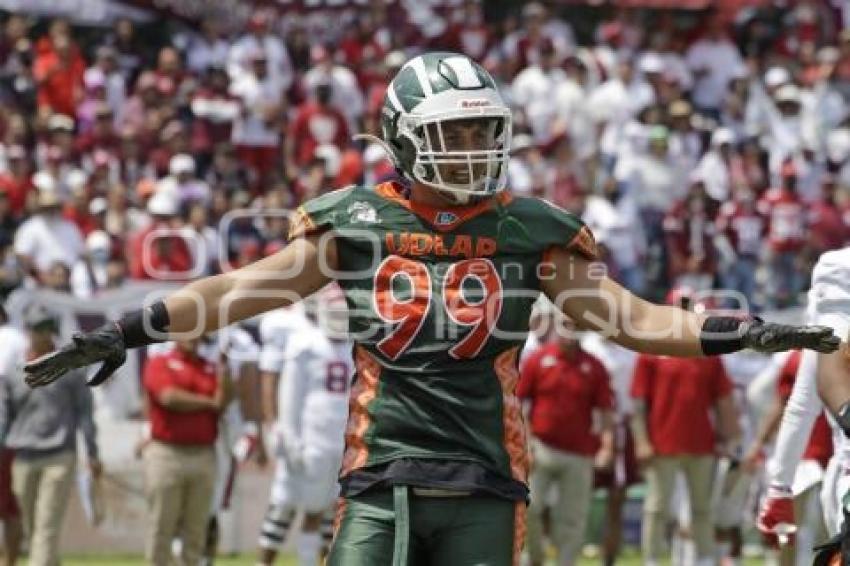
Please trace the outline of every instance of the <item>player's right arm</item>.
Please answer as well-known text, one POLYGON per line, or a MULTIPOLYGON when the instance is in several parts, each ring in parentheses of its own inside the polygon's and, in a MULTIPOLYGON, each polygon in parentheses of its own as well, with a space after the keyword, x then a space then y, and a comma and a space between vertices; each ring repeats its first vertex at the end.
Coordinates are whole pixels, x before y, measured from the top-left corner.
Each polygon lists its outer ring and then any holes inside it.
POLYGON ((34 387, 51 383, 72 369, 100 362, 105 363, 89 383, 95 385, 101 383, 123 363, 128 349, 168 339, 176 334, 197 336, 209 331, 249 318, 266 311, 291 304, 315 292, 329 281, 328 268, 336 267, 336 248, 333 238, 323 238, 320 234, 311 232, 296 238, 282 250, 273 255, 231 272, 201 279, 187 285, 164 300, 124 317, 117 323, 110 323, 90 333, 74 335, 72 343, 25 366, 27 384, 34 387))

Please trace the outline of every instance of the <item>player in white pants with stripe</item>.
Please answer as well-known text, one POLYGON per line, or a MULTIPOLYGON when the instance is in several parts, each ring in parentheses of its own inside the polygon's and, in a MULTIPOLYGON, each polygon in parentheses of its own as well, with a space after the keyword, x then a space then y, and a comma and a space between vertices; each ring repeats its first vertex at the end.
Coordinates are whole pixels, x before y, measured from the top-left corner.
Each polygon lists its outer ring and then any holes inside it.
POLYGON ((338 491, 337 479, 344 446, 344 433, 347 420, 348 395, 353 369, 350 341, 337 339, 344 336, 344 323, 332 311, 346 308, 341 295, 329 290, 321 294, 317 301, 318 324, 307 325, 289 337, 286 345, 278 396, 278 417, 275 433, 277 437, 278 455, 268 511, 262 527, 259 542, 261 548, 259 564, 268 565, 272 564, 291 524, 295 510, 302 509, 305 515, 296 546, 300 566, 316 566, 322 545, 321 520, 329 515, 338 491), (337 323, 324 324, 332 320, 337 323))

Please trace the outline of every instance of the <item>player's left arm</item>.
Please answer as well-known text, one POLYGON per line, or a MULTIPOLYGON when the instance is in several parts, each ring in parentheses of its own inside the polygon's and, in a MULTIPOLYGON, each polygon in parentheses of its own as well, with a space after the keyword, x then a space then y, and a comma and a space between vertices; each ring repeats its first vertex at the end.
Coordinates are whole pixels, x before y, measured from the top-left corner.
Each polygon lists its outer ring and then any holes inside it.
POLYGON ((839 341, 830 328, 822 327, 785 325, 764 322, 752 317, 726 317, 697 314, 674 307, 653 304, 634 295, 606 276, 604 266, 563 248, 553 248, 547 258, 552 269, 541 280, 542 291, 580 328, 599 331, 611 337, 613 341, 629 349, 648 354, 687 357, 723 354, 747 348, 768 352, 805 348, 826 352, 831 352, 838 348, 839 341))

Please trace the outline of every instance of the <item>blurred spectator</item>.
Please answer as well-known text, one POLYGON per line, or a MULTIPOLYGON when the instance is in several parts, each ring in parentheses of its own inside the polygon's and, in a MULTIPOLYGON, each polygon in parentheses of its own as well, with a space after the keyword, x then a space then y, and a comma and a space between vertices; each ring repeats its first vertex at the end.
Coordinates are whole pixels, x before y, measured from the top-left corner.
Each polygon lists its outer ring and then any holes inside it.
POLYGON ((146 555, 152 564, 168 564, 172 558, 172 540, 178 536, 181 540, 181 561, 186 564, 200 564, 209 512, 212 502, 216 471, 214 444, 218 435, 219 417, 233 397, 233 388, 227 364, 212 364, 199 356, 200 338, 177 342, 171 352, 149 358, 143 371, 143 385, 148 401, 148 415, 150 422, 150 440, 143 448, 146 484, 148 523, 146 555))
POLYGON ((822 179, 820 198, 809 204, 806 220, 808 256, 815 260, 824 252, 844 247, 850 240, 850 228, 847 224, 837 201, 837 195, 838 189, 835 177, 831 175, 825 175, 822 179))
POLYGON ((107 36, 105 44, 115 50, 117 64, 124 77, 128 79, 136 75, 143 64, 150 62, 152 47, 149 42, 138 34, 135 25, 130 19, 117 19, 114 25, 113 32, 107 36))
POLYGON ((62 203, 54 190, 40 190, 38 194, 36 213, 21 225, 15 236, 14 249, 24 272, 38 279, 43 274, 57 261, 72 266, 84 252, 84 242, 79 229, 71 222, 61 216, 62 203))
POLYGON ((769 273, 767 289, 768 305, 775 308, 797 304, 797 294, 804 288, 803 276, 800 271, 801 253, 805 244, 805 207, 796 190, 796 169, 790 160, 783 165, 781 176, 781 186, 767 191, 758 204, 759 210, 768 220, 767 263, 769 273))
POLYGON ((193 260, 193 265, 203 266, 202 275, 208 275, 217 273, 219 269, 218 262, 220 243, 217 229, 210 226, 208 210, 204 203, 195 201, 187 206, 184 220, 183 235, 192 250, 193 260))
POLYGON ((730 197, 732 188, 732 165, 736 140, 734 133, 729 128, 718 128, 712 132, 711 137, 710 149, 705 153, 697 166, 698 175, 703 180, 708 195, 713 199, 719 202, 724 202, 730 197))
POLYGON ((227 75, 222 67, 211 66, 205 69, 204 81, 194 93, 191 103, 191 110, 194 117, 192 128, 192 146, 193 154, 201 161, 201 170, 205 171, 212 158, 213 147, 230 141, 233 122, 239 115, 241 111, 239 103, 228 93, 229 83, 227 75))
POLYGON ((316 157, 316 147, 325 144, 333 144, 341 150, 348 145, 350 135, 345 117, 339 110, 330 104, 332 97, 333 88, 330 83, 317 84, 310 99, 298 107, 287 136, 286 143, 287 172, 291 177, 295 175, 312 160, 316 157))
POLYGON ((192 257, 186 242, 179 234, 178 229, 179 202, 177 195, 169 191, 157 191, 147 203, 147 210, 153 219, 150 225, 130 235, 128 241, 127 256, 130 262, 129 269, 130 276, 135 279, 161 279, 170 280, 187 278, 192 268, 192 257))
POLYGON ((112 252, 112 242, 110 236, 101 229, 90 233, 86 239, 86 257, 76 262, 72 268, 70 278, 71 289, 74 295, 82 300, 90 298, 107 285, 108 276, 107 269, 112 252))
POLYGON ((83 76, 86 68, 85 63, 76 46, 67 35, 62 34, 53 36, 46 44, 46 49, 39 52, 34 62, 34 76, 38 86, 38 105, 40 110, 49 114, 54 112, 71 116, 75 115, 76 107, 82 96, 83 84, 83 76))
POLYGON ((537 62, 523 69, 516 77, 511 86, 511 92, 514 104, 521 110, 525 121, 531 131, 536 142, 541 143, 548 142, 555 133, 552 128, 556 115, 556 106, 550 102, 553 94, 568 77, 558 65, 558 55, 551 43, 545 43, 541 48, 537 62))
POLYGON ((194 159, 188 154, 173 155, 169 162, 169 175, 158 182, 157 192, 168 192, 174 194, 181 206, 191 202, 199 202, 206 205, 210 199, 210 187, 196 176, 196 167, 194 159))
POLYGON ((709 20, 705 34, 688 48, 686 60, 694 78, 693 93, 693 101, 699 111, 715 119, 719 117, 719 110, 730 80, 739 67, 743 64, 740 54, 724 30, 722 20, 716 15, 709 20))
POLYGON ((238 192, 233 195, 230 208, 234 211, 234 215, 227 227, 227 231, 222 235, 225 239, 227 252, 227 264, 230 269, 238 267, 246 258, 254 256, 258 259, 264 245, 264 239, 254 220, 254 216, 248 208, 250 204, 250 196, 245 192, 238 192))
POLYGON ((717 253, 714 242, 716 232, 715 221, 717 203, 708 197, 705 191, 705 186, 700 178, 691 179, 691 185, 686 198, 674 204, 664 219, 664 228, 668 250, 670 282, 673 287, 687 287, 700 292, 712 289, 717 263, 717 253))
POLYGON ((71 286, 70 277, 71 271, 69 265, 59 260, 52 263, 42 275, 41 280, 42 288, 59 293, 71 293, 71 286))
POLYGON ((582 548, 592 494, 594 467, 605 469, 612 467, 614 455, 614 399, 609 374, 600 361, 582 349, 571 322, 565 320, 553 327, 552 341, 529 355, 523 362, 517 395, 525 404, 531 428, 531 449, 534 463, 529 482, 535 503, 529 507, 529 532, 527 549, 533 566, 542 566, 544 559, 542 540, 542 514, 547 505, 547 499, 553 488, 557 493, 557 503, 550 507, 550 539, 556 549, 556 561, 565 564, 575 564, 582 548))
POLYGON ((280 122, 285 105, 284 93, 285 85, 279 77, 268 72, 269 63, 265 51, 252 51, 244 54, 250 61, 250 66, 238 75, 231 84, 230 92, 240 103, 240 113, 233 125, 232 140, 236 147, 239 158, 252 169, 255 175, 255 189, 259 189, 262 184, 274 170, 280 159, 280 122))
POLYGON ((188 71, 196 75, 201 75, 211 68, 224 69, 227 64, 230 46, 223 36, 219 22, 214 17, 208 17, 201 22, 200 33, 194 37, 187 48, 186 59, 186 66, 188 71))
POLYGON ((25 535, 29 541, 29 564, 47 566, 59 563, 60 531, 76 477, 78 431, 82 433, 90 471, 96 480, 101 474, 96 428, 93 419, 92 397, 83 370, 72 370, 71 379, 61 380, 34 390, 25 384, 21 369, 24 363, 54 350, 59 318, 37 302, 25 309, 24 320, 27 331, 27 346, 0 377, 0 428, 3 432, 3 445, 15 452, 12 468, 13 488, 21 509, 25 535))
POLYGON ((356 131, 360 129, 361 118, 365 110, 365 101, 355 74, 348 68, 334 62, 331 52, 323 46, 315 46, 310 54, 314 64, 303 77, 304 89, 308 92, 315 92, 319 86, 329 84, 331 88, 331 95, 329 103, 345 116, 349 131, 356 131))
POLYGON ((115 49, 109 46, 104 45, 97 48, 95 52, 95 61, 93 66, 89 68, 87 72, 95 71, 101 74, 103 78, 106 94, 106 100, 112 109, 114 115, 116 115, 123 105, 126 99, 127 81, 126 77, 119 67, 118 59, 118 55, 115 49))
POLYGON ((237 40, 230 49, 228 65, 228 72, 233 83, 238 84, 244 79, 255 74, 256 53, 264 53, 268 65, 267 70, 269 75, 282 91, 288 90, 294 80, 292 64, 285 44, 280 38, 271 32, 271 14, 258 10, 252 16, 248 24, 248 32, 237 40))
POLYGON ((742 293, 747 305, 728 304, 729 307, 745 307, 747 311, 759 308, 755 302, 756 274, 763 247, 763 241, 767 231, 767 221, 757 208, 754 190, 744 187, 735 192, 733 200, 723 203, 720 208, 717 220, 717 244, 719 255, 721 280, 725 289, 742 293))
POLYGON ((8 148, 6 155, 8 162, 8 170, 0 173, 0 192, 4 194, 13 215, 20 218, 25 211, 29 195, 35 190, 31 180, 30 164, 26 158, 26 150, 21 146, 15 145, 8 148))
MULTIPOLYGON (((696 544, 698 565, 714 564, 714 539, 711 511, 712 478, 717 452, 737 437, 737 416, 732 393, 732 384, 719 358, 682 358, 662 357, 640 354, 637 360, 631 391, 635 410, 632 422, 637 458, 643 467, 647 486, 642 527, 642 552, 645 562, 654 563, 661 560, 662 546, 676 474, 683 473, 686 480, 693 538, 696 544)), ((690 309, 691 298, 683 290, 672 292, 667 302, 690 309)))

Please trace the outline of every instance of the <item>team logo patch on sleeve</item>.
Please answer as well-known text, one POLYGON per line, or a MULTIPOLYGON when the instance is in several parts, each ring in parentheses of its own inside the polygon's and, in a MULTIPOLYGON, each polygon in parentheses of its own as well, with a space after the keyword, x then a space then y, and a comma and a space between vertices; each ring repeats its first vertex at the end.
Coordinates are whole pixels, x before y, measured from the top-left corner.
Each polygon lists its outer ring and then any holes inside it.
POLYGON ((309 233, 315 229, 315 224, 309 215, 303 207, 299 207, 295 212, 290 222, 290 226, 288 235, 288 239, 291 240, 309 233))
POLYGON ((451 212, 447 211, 436 212, 434 224, 438 226, 448 226, 455 223, 460 219, 457 215, 451 212))
POLYGON ((353 203, 348 207, 347 211, 350 215, 351 222, 374 223, 378 223, 381 221, 377 216, 377 212, 371 204, 363 201, 358 201, 353 203))

